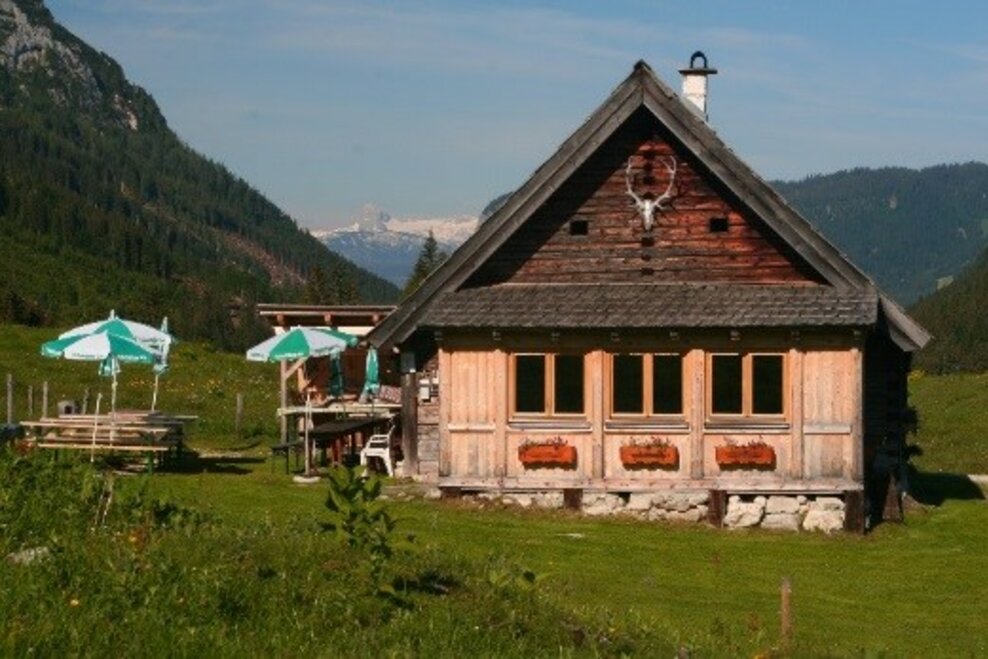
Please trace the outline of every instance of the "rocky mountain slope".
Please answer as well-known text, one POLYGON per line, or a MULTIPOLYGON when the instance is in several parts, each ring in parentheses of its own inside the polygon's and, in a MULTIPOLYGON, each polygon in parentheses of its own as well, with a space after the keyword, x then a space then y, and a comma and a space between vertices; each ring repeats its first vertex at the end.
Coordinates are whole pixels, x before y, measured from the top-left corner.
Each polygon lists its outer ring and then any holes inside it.
POLYGON ((120 66, 64 29, 39 0, 0 0, 0 320, 36 323, 70 323, 103 315, 112 307, 123 313, 150 318, 168 314, 179 335, 208 338, 227 346, 241 345, 263 331, 251 308, 253 301, 296 300, 309 273, 315 268, 353 283, 363 301, 393 301, 397 288, 332 253, 242 179, 187 147, 170 129, 150 94, 128 82, 120 66))
POLYGON ((474 232, 478 224, 477 217, 463 216, 448 218, 395 218, 368 203, 361 211, 361 215, 349 226, 334 230, 313 232, 329 249, 345 255, 356 264, 400 286, 406 282, 430 230, 444 252, 451 253, 474 232))

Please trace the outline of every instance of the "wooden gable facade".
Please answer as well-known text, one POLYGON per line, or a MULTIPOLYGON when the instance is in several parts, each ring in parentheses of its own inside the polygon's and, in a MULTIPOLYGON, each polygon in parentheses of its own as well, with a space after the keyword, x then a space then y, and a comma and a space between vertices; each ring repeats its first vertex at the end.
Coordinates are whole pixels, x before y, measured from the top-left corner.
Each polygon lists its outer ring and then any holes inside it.
POLYGON ((407 468, 451 491, 557 493, 624 502, 654 492, 698 492, 703 505, 694 508, 719 524, 730 505, 743 506, 772 495, 840 497, 847 526, 861 527, 866 494, 876 511, 886 502, 890 457, 901 455, 908 356, 929 337, 728 149, 700 117, 641 62, 595 113, 419 290, 369 335, 371 344, 401 352, 406 403, 404 450, 407 468), (666 194, 649 227, 629 192, 651 202, 666 194), (422 382, 439 383, 436 396, 422 382))

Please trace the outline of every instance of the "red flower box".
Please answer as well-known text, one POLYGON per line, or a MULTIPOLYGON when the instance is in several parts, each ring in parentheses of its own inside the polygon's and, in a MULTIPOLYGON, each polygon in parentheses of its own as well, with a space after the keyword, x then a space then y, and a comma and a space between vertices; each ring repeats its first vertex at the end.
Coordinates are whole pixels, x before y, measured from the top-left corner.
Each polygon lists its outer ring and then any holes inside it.
POLYGON ((716 462, 723 467, 774 467, 776 456, 773 448, 765 443, 757 443, 745 445, 728 445, 716 447, 715 452, 716 462))
POLYGON ((668 445, 651 446, 647 445, 626 445, 620 447, 620 458, 623 465, 627 468, 677 467, 679 460, 679 455, 677 447, 668 445))
POLYGON ((519 446, 518 451, 519 460, 527 468, 571 468, 575 467, 577 456, 576 448, 570 445, 561 443, 547 443, 543 444, 529 444, 519 446))

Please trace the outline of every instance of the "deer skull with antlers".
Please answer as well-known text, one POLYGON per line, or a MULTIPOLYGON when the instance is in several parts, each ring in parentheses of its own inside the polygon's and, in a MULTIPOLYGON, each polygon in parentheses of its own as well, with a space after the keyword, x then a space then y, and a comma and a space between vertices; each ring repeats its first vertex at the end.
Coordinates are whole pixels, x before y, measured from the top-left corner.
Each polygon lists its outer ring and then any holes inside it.
POLYGON ((646 232, 650 232, 654 223, 654 215, 656 211, 664 211, 669 210, 669 203, 673 197, 673 191, 676 177, 677 163, 673 156, 669 165, 664 158, 662 162, 670 176, 669 182, 665 191, 658 198, 643 198, 636 194, 632 187, 632 163, 629 157, 626 169, 626 177, 627 193, 632 199, 642 218, 644 228, 646 232))

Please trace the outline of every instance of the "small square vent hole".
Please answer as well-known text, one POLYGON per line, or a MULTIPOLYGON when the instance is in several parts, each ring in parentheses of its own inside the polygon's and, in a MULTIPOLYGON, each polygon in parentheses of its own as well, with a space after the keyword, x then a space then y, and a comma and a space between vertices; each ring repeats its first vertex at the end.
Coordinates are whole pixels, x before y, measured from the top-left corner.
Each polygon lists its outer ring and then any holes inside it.
POLYGON ((589 231, 589 224, 588 220, 580 219, 574 219, 569 222, 569 234, 575 236, 587 236, 589 231))
POLYGON ((710 233, 723 233, 728 232, 729 228, 728 218, 724 217, 714 217, 709 219, 709 229, 710 233))

